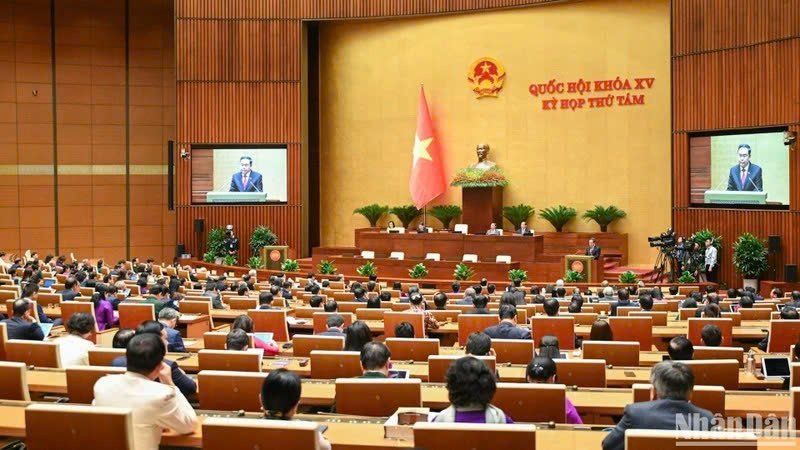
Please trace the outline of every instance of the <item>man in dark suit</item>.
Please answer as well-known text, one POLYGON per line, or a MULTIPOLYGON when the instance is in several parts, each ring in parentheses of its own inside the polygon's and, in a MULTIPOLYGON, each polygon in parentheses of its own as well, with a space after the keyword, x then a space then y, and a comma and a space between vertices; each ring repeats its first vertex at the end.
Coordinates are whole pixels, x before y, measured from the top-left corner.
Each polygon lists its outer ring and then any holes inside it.
POLYGON ((603 450, 624 450, 625 432, 629 429, 673 430, 687 431, 694 429, 698 431, 711 431, 714 417, 711 412, 697 407, 688 402, 694 385, 694 376, 691 369, 683 363, 672 361, 665 361, 656 365, 651 371, 651 395, 652 401, 628 404, 625 408, 623 417, 617 425, 605 438, 602 443, 603 450), (697 430, 693 427, 706 425, 707 429, 697 430))
POLYGON ((174 328, 178 325, 179 313, 175 309, 164 307, 160 312, 157 319, 163 324, 167 333, 168 351, 171 352, 187 352, 181 335, 179 331, 174 328))
POLYGON ((521 222, 519 230, 517 230, 517 233, 521 235, 526 236, 533 235, 533 230, 527 227, 526 221, 522 221, 524 222, 521 222))
POLYGON ((35 340, 41 341, 45 338, 41 328, 33 315, 31 302, 26 299, 18 299, 13 304, 13 317, 2 321, 6 326, 7 335, 8 339, 35 340))
POLYGON ((221 300, 221 293, 220 295, 221 286, 224 287, 224 283, 209 280, 206 284, 205 290, 202 296, 210 297, 212 301, 212 305, 213 309, 225 309, 225 308, 221 300))
POLYGON ((474 309, 467 311, 467 314, 490 314, 487 308, 488 304, 488 298, 482 295, 478 295, 474 297, 473 302, 474 309))
POLYGON ((499 315, 501 322, 497 325, 488 328, 483 332, 491 338, 500 339, 531 339, 531 330, 517 326, 517 310, 514 305, 506 304, 502 304, 499 311, 499 315))
POLYGON ((591 256, 595 259, 599 259, 599 257, 601 253, 601 247, 597 246, 594 238, 590 238, 589 241, 589 245, 586 249, 585 251, 585 255, 590 256, 591 256))
POLYGON ((472 288, 468 288, 464 291, 464 295, 463 299, 457 301, 456 304, 463 305, 469 305, 473 304, 474 297, 476 296, 476 291, 472 288))
POLYGON ((66 279, 64 287, 65 289, 58 292, 62 297, 62 301, 71 301, 80 296, 80 287, 77 280, 72 277, 66 279))
POLYGON ((750 162, 751 152, 751 147, 747 144, 740 144, 737 150, 738 158, 738 164, 734 166, 730 169, 727 189, 729 191, 753 191, 762 192, 763 188, 762 169, 758 166, 750 162))
POLYGON ((342 316, 338 314, 333 314, 328 316, 326 320, 327 330, 318 334, 320 336, 326 336, 345 337, 345 333, 343 332, 344 320, 342 316))
MULTIPOLYGON (((171 378, 176 387, 185 395, 195 394, 197 390, 196 382, 186 375, 175 361, 164 359, 163 362, 171 367, 171 378)), ((166 347, 168 345, 167 338, 167 333, 163 324, 157 321, 149 320, 142 323, 137 327, 135 335, 138 336, 144 334, 152 334, 160 336, 166 347)), ((127 367, 127 361, 125 356, 119 356, 113 360, 111 365, 114 367, 127 367)))
POLYGON ((235 173, 232 177, 229 192, 263 192, 263 180, 261 174, 252 170, 253 161, 251 157, 247 156, 242 156, 240 159, 240 172, 235 173))
POLYGON ((617 313, 617 308, 621 306, 625 307, 632 306, 637 307, 640 305, 636 302, 630 302, 630 294, 628 290, 622 287, 617 293, 618 301, 614 302, 611 302, 611 315, 616 317, 617 313))

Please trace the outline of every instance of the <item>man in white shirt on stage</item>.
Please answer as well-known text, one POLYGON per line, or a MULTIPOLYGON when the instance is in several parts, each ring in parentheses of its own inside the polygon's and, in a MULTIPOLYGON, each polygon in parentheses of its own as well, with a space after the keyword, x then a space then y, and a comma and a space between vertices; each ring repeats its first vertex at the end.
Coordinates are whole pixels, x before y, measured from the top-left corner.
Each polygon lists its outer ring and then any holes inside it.
POLYGON ((127 373, 120 375, 109 375, 101 378, 95 383, 93 404, 97 406, 129 408, 133 409, 134 443, 136 450, 158 450, 163 429, 168 428, 180 434, 192 433, 198 424, 196 413, 172 380, 171 367, 163 362, 167 347, 159 336, 149 333, 144 333, 133 337, 127 346, 126 355, 127 373))

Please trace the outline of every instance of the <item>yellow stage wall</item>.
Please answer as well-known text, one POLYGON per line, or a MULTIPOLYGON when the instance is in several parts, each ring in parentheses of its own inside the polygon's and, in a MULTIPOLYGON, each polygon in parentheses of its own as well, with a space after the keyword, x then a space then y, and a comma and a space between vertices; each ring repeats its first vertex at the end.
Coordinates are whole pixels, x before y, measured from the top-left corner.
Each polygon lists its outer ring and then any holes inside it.
MULTIPOLYGON (((560 204, 574 207, 581 213, 596 204, 615 205, 628 212, 628 218, 616 223, 610 230, 629 233, 630 264, 649 265, 656 258, 645 237, 662 232, 670 223, 670 119, 669 6, 667 0, 594 0, 483 13, 404 20, 323 23, 320 32, 321 102, 321 161, 322 245, 353 245, 353 228, 369 226, 365 218, 351 214, 354 208, 375 202, 392 206, 411 203, 408 186, 420 83, 424 84, 436 134, 441 146, 448 180, 456 169, 475 162, 475 145, 484 141, 491 145, 490 157, 504 170, 511 183, 505 190, 504 205, 525 203, 540 209, 560 204), (542 111, 542 96, 532 97, 527 88, 534 82, 613 79, 617 78, 655 77, 652 89, 644 90, 646 105, 542 111), (465 77, 471 63, 481 57, 492 57, 505 66, 506 83, 498 98, 475 98, 465 77)), ((461 203, 460 188, 451 187, 432 204, 461 203)), ((599 230, 596 224, 579 218, 566 227, 572 231, 599 230)), ((553 231, 549 223, 537 217, 531 224, 537 231, 553 231)), ((557 94, 557 98, 586 98, 609 94, 557 94)))

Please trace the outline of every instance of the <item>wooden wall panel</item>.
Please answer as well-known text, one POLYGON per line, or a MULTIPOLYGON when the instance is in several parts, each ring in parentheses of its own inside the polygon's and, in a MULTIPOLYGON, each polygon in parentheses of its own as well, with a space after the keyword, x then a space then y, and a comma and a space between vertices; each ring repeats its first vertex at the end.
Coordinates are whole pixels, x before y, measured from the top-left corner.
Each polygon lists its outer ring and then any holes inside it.
POLYGON ((783 264, 797 264, 800 260, 800 184, 795 181, 800 173, 800 157, 795 147, 790 153, 790 211, 760 211, 689 207, 689 141, 691 132, 778 126, 787 126, 790 131, 800 132, 800 71, 796 71, 796 62, 800 56, 800 0, 765 0, 761 1, 731 0, 672 0, 673 64, 673 220, 676 231, 681 234, 689 234, 701 228, 709 228, 722 235, 724 246, 720 259, 721 269, 719 280, 733 286, 741 286, 741 279, 732 267, 732 245, 740 234, 748 232, 765 239, 770 235, 781 235, 783 251, 774 263, 777 270, 764 275, 763 279, 783 279, 783 264))
POLYGON ((673 51, 676 55, 744 46, 772 40, 800 37, 800 20, 796 20, 800 14, 800 0, 673 0, 673 51))

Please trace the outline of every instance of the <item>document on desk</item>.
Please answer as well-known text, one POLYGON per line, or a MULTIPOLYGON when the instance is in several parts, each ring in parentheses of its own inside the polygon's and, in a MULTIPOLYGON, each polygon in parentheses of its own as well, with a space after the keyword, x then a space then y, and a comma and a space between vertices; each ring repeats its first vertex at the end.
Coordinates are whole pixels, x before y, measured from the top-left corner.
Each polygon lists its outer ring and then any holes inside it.
POLYGON ((181 314, 180 317, 181 320, 191 321, 192 320, 198 319, 200 316, 199 314, 181 314))

